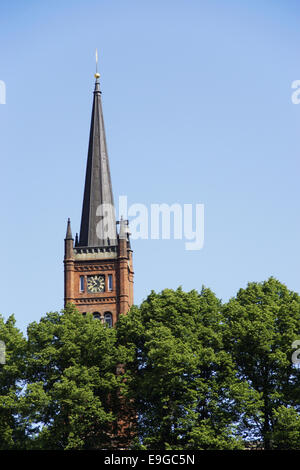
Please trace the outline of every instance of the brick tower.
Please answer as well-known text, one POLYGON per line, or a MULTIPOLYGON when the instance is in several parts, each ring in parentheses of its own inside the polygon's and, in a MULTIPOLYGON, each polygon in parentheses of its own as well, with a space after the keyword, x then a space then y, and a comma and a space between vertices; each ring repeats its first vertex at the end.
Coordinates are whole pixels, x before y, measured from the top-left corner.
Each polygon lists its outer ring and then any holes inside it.
POLYGON ((127 220, 116 221, 108 156, 107 151, 99 78, 100 76, 97 72, 94 93, 84 191, 80 232, 79 240, 76 233, 75 244, 72 236, 70 220, 68 220, 65 242, 64 267, 64 297, 65 305, 70 302, 74 304, 82 314, 91 313, 97 318, 113 326, 120 315, 126 314, 133 303, 133 275, 132 252, 130 245, 127 220))

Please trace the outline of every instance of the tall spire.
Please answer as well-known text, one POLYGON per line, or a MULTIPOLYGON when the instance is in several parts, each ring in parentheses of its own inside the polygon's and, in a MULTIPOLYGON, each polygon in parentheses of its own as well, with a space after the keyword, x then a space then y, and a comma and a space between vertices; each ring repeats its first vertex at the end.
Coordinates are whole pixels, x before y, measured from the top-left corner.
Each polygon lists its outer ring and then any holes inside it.
MULTIPOLYGON (((97 247, 117 244, 116 224, 111 180, 105 133, 99 78, 100 76, 96 68, 95 78, 96 78, 94 93, 88 153, 84 194, 83 201, 79 245, 87 247, 97 247)), ((97 64, 97 54, 96 56, 96 66, 97 64)))

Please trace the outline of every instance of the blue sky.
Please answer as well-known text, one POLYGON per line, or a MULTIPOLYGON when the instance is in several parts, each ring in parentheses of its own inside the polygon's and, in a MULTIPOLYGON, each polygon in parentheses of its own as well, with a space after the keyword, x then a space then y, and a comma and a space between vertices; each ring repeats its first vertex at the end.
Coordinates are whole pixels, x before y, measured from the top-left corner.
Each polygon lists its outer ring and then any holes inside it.
POLYGON ((225 302, 250 281, 262 281, 273 275, 293 290, 299 292, 300 240, 299 198, 300 105, 291 104, 292 82, 300 78, 300 4, 292 0, 225 0, 162 0, 140 1, 126 0, 18 1, 0 3, 0 80, 5 81, 7 89, 6 104, 0 106, 0 157, 1 228, 0 313, 6 317, 13 312, 21 329, 48 312, 63 308, 63 244, 67 218, 71 217, 73 233, 79 230, 95 70, 95 49, 98 48, 103 103, 114 196, 127 195, 129 203, 205 204, 205 238, 203 250, 186 252, 183 240, 137 240, 133 242, 135 274, 135 301, 138 305, 151 291, 181 286, 186 290, 208 286, 225 302))

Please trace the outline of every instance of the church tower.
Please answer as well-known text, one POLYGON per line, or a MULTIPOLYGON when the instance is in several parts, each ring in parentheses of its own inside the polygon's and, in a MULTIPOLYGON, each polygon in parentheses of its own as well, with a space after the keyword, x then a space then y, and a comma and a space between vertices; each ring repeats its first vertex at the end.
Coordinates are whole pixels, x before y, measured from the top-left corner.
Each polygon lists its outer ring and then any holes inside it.
POLYGON ((68 302, 75 304, 81 314, 92 313, 96 318, 113 326, 118 319, 119 315, 126 314, 133 303, 133 271, 132 256, 128 228, 128 221, 124 220, 116 221, 111 179, 105 132, 99 79, 100 75, 95 73, 96 79, 94 93, 84 191, 79 239, 76 233, 75 243, 72 235, 70 219, 68 219, 65 243, 64 266, 64 298, 65 306, 68 302))

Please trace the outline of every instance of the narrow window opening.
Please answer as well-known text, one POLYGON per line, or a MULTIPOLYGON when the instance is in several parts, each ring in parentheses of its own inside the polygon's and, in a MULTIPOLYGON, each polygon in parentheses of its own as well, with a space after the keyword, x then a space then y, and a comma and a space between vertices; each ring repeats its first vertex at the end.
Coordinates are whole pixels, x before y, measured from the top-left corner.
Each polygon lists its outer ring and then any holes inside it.
POLYGON ((112 314, 110 312, 106 312, 104 315, 104 321, 109 328, 113 327, 112 326, 112 314))
POLYGON ((113 283, 112 276, 110 273, 108 276, 108 290, 111 291, 113 290, 113 283))
POLYGON ((84 292, 85 288, 84 283, 85 285, 84 280, 84 276, 80 276, 80 292, 84 292))

